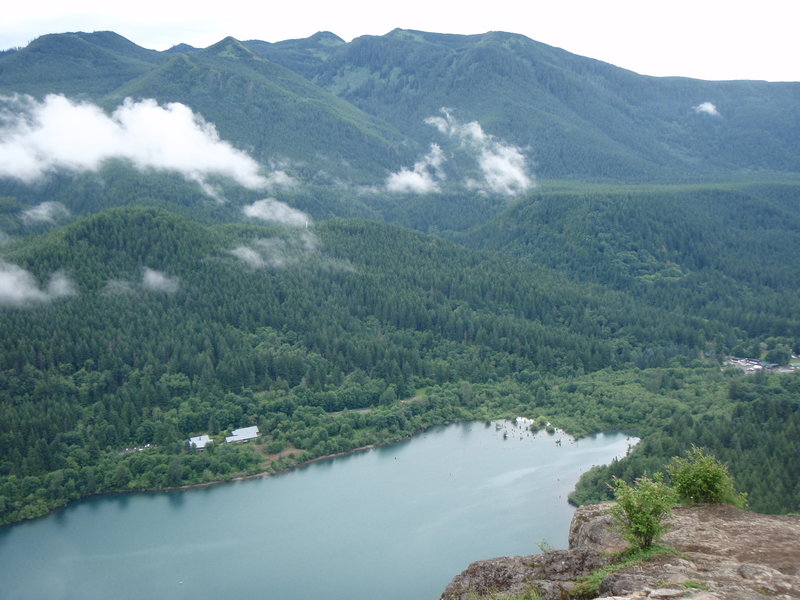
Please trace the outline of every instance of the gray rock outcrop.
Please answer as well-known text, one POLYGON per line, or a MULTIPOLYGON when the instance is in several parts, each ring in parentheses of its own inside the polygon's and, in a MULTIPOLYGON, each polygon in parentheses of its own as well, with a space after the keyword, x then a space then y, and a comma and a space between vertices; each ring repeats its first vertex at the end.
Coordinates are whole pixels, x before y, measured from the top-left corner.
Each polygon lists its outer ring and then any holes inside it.
MULTIPOLYGON (((596 597, 621 600, 688 598, 696 600, 763 600, 767 598, 800 599, 800 518, 749 513, 726 505, 676 507, 662 543, 675 549, 676 553, 659 556, 649 561, 614 572, 604 580, 596 597)), ((627 547, 608 514, 609 503, 578 508, 569 529, 569 550, 557 550, 530 556, 496 558, 474 563, 452 581, 441 596, 441 600, 464 600, 518 598, 534 591, 547 600, 563 600, 575 597, 575 580, 613 562, 613 555, 627 547)))

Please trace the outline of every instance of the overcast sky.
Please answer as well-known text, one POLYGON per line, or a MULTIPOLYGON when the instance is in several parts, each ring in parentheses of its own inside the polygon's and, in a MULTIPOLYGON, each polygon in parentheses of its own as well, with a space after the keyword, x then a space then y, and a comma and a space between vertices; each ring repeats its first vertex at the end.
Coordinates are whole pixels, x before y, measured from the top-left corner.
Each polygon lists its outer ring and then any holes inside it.
POLYGON ((800 0, 764 0, 744 2, 729 0, 500 0, 473 3, 449 0, 406 0, 389 3, 360 0, 299 0, 259 2, 236 0, 222 2, 153 0, 119 3, 104 0, 31 0, 5 3, 0 20, 0 49, 25 45, 39 35, 55 32, 113 30, 143 47, 162 50, 181 42, 204 48, 229 35, 241 40, 258 39, 272 42, 308 36, 320 30, 331 31, 348 41, 360 35, 382 35, 397 27, 445 33, 473 34, 496 30, 518 33, 548 44, 649 75, 677 75, 707 79, 764 79, 772 81, 800 81, 800 0))

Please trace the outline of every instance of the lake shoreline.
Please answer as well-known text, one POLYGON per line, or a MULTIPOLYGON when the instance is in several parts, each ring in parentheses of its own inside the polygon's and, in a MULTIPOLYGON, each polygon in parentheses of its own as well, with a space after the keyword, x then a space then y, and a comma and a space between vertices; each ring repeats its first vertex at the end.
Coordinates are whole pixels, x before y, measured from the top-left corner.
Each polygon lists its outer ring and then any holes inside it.
MULTIPOLYGON (((275 471, 264 471, 254 474, 237 476, 232 478, 165 488, 158 488, 139 490, 126 490, 121 493, 136 492, 151 493, 179 491, 211 486, 227 483, 231 483, 284 474, 317 462, 348 456, 390 445, 412 439, 437 427, 444 427, 461 423, 491 423, 497 421, 506 421, 512 424, 516 424, 516 419, 501 418, 487 420, 473 419, 450 421, 431 425, 414 432, 395 439, 375 443, 336 453, 324 455, 303 461, 291 466, 275 471)), ((581 439, 566 431, 557 429, 555 430, 569 436, 576 440, 581 439)), ((595 432, 592 436, 601 433, 612 433, 610 432, 595 432)), ((121 492, 104 492, 103 494, 116 493, 121 492)), ((544 427, 536 431, 544 431, 544 427)))
POLYGON ((411 439, 435 427, 446 426, 461 422, 479 422, 479 420, 468 420, 441 423, 432 425, 410 434, 394 439, 362 446, 345 451, 312 458, 275 471, 267 471, 246 475, 239 475, 229 478, 167 487, 130 489, 124 490, 108 490, 83 496, 73 499, 62 505, 55 507, 40 515, 15 521, 8 523, 0 524, 0 531, 18 524, 32 522, 45 518, 65 509, 74 503, 94 498, 107 496, 138 493, 149 494, 169 493, 214 486, 285 474, 311 464, 326 460, 348 456, 411 439))
MULTIPOLYGON (((122 492, 105 492, 102 494, 127 493, 133 493, 137 492, 148 493, 170 492, 186 490, 242 481, 284 474, 321 461, 349 456, 412 439, 437 427, 442 427, 462 423, 483 423, 499 421, 506 421, 512 424, 516 424, 516 419, 498 418, 487 421, 472 419, 451 421, 432 425, 396 439, 371 444, 336 453, 324 455, 303 461, 276 471, 263 471, 255 474, 235 476, 231 478, 165 488, 157 488, 138 490, 126 490, 122 492)), ((558 433, 571 437, 575 442, 584 437, 593 436, 603 433, 607 434, 616 433, 632 435, 629 431, 618 430, 600 431, 580 436, 576 436, 565 430, 555 428, 555 432, 548 432, 548 436, 558 433)), ((568 504, 575 507, 580 506, 568 499, 568 504)), ((536 430, 536 433, 546 431, 544 427, 536 430)), ((527 423, 522 429, 528 429, 527 423)))
MULTIPOLYGON (((212 486, 228 483, 234 483, 254 479, 279 475, 287 473, 311 464, 325 460, 339 458, 378 448, 387 445, 415 437, 426 430, 402 438, 384 443, 376 443, 333 454, 324 455, 303 461, 276 471, 263 471, 253 474, 236 476, 229 479, 223 479, 166 488, 156 488, 140 490, 130 490, 130 492, 155 493, 180 491, 212 486)), ((110 493, 120 493, 118 492, 107 492, 110 493)))
POLYGON ((434 597, 463 566, 482 557, 530 552, 534 540, 546 540, 554 547, 565 546, 568 522, 574 510, 565 499, 580 474, 593 464, 604 464, 626 452, 625 436, 597 435, 575 444, 560 431, 552 437, 508 421, 478 419, 421 429, 414 439, 404 439, 411 429, 393 436, 399 443, 384 445, 362 443, 344 454, 344 460, 324 462, 332 456, 296 455, 297 466, 309 466, 284 477, 252 480, 269 472, 261 466, 230 480, 244 483, 226 487, 203 481, 207 488, 193 493, 186 485, 177 493, 109 494, 71 505, 67 511, 0 533, 0 578, 11 583, 2 594, 10 599, 61 597, 100 600, 116 595, 131 599, 163 596, 198 597, 226 591, 235 580, 239 595, 256 595, 269 588, 276 597, 318 597, 329 595, 368 600, 380 595, 390 600, 434 597), (308 578, 307 565, 314 564, 314 577, 308 578))
MULTIPOLYGON (((168 487, 103 491, 71 500, 65 504, 54 508, 41 515, 0 525, 0 531, 21 523, 32 522, 47 517, 67 508, 74 503, 92 498, 123 494, 149 494, 170 493, 221 485, 228 483, 236 483, 261 478, 285 474, 315 463, 327 460, 349 456, 412 439, 431 430, 436 427, 443 427, 460 423, 483 423, 499 421, 507 421, 515 425, 515 419, 499 418, 487 420, 475 419, 458 420, 434 424, 398 438, 374 443, 344 451, 315 457, 275 471, 263 471, 252 474, 244 474, 225 479, 218 479, 214 480, 168 487)), ((624 433, 621 431, 603 431, 580 436, 576 436, 567 431, 556 428, 556 431, 569 436, 577 441, 581 438, 602 433, 624 433)), ((578 506, 568 498, 567 503, 573 507, 578 506)), ((542 427, 537 433, 546 430, 542 427)))

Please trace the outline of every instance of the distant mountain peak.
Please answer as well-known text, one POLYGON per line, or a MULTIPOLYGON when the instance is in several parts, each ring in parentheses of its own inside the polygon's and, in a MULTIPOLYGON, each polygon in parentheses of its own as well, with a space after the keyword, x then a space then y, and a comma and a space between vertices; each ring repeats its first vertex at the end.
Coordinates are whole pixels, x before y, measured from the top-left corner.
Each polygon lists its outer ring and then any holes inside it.
POLYGON ((197 50, 197 48, 185 43, 180 43, 173 46, 164 52, 169 53, 187 53, 192 52, 197 50))
POLYGON ((426 33, 421 31, 408 29, 396 28, 391 31, 384 37, 410 41, 422 42, 426 41, 426 33))
POLYGON ((70 32, 47 34, 37 38, 28 46, 38 51, 44 49, 62 52, 66 46, 73 47, 82 43, 90 45, 104 50, 142 59, 151 59, 159 53, 154 50, 145 49, 117 33, 112 31, 99 31, 89 32, 77 31, 70 32))
POLYGON ((337 46, 347 44, 344 40, 335 34, 329 31, 319 31, 312 35, 308 39, 322 45, 331 46, 337 46))
POLYGON ((108 47, 116 47, 120 45, 127 47, 138 45, 121 35, 113 31, 107 30, 101 30, 103 31, 85 32, 77 32, 73 34, 78 37, 96 44, 108 47))
POLYGON ((228 36, 222 40, 206 48, 206 52, 212 53, 222 57, 231 58, 258 58, 257 55, 232 36, 228 36))

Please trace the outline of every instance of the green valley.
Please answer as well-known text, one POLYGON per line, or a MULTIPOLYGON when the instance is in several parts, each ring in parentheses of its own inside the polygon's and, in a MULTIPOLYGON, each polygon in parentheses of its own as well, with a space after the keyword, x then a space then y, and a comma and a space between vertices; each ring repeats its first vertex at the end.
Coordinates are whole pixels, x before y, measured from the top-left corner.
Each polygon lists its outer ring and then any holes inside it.
POLYGON ((400 30, 345 42, 330 33, 273 44, 227 38, 204 50, 183 46, 164 52, 146 50, 111 32, 49 35, 0 57, 0 375, 0 524, 38 516, 77 498, 104 492, 169 488, 287 469, 309 459, 400 439, 436 424, 522 415, 580 436, 599 431, 629 431, 643 440, 627 458, 587 473, 571 499, 580 503, 608 497, 611 476, 635 479, 697 443, 726 462, 755 510, 778 513, 799 511, 800 374, 747 374, 723 364, 729 355, 787 359, 800 351, 800 269, 793 253, 800 240, 799 84, 651 79, 510 34, 454 36, 400 30), (219 444, 230 430, 254 425, 262 432, 256 444, 219 444), (218 443, 196 452, 185 440, 206 433, 218 443))

